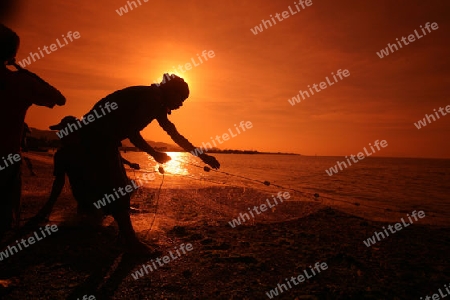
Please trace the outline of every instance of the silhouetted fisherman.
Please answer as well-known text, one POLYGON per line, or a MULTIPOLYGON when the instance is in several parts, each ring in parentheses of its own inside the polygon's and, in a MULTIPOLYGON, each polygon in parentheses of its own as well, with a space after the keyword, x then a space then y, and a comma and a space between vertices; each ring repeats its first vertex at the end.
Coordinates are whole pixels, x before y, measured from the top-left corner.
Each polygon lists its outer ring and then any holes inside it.
MULTIPOLYGON (((29 107, 33 104, 52 108, 56 105, 64 105, 66 101, 65 97, 56 89, 43 80, 35 74, 22 68, 16 64, 15 59, 20 41, 18 35, 13 31, 0 23, 0 106, 0 137, 1 141, 0 148, 0 158, 10 155, 20 154, 21 139, 23 130, 23 126, 26 113, 29 107), (16 71, 8 70, 7 65, 14 66, 16 71)), ((19 221, 20 194, 21 188, 20 163, 15 163, 8 166, 0 172, 0 239, 2 238, 6 230, 10 229, 13 221, 17 226, 19 221)))
MULTIPOLYGON (((158 163, 164 163, 170 160, 169 155, 154 150, 139 133, 156 118, 160 125, 179 146, 189 152, 194 150, 195 146, 180 134, 173 123, 169 121, 167 116, 173 110, 180 108, 189 95, 189 88, 187 83, 179 76, 164 74, 163 80, 160 85, 153 84, 149 86, 133 86, 115 92, 98 101, 89 113, 84 116, 85 118, 116 103, 117 109, 113 110, 97 119, 88 125, 81 128, 80 132, 83 144, 87 147, 86 151, 103 175, 101 176, 105 194, 111 194, 113 189, 122 188, 128 184, 127 179, 118 148, 121 141, 128 138, 136 147, 152 156, 158 163)), ((142 248, 142 244, 137 239, 129 217, 130 196, 126 195, 113 202, 107 204, 105 208, 109 210, 123 230, 125 241, 130 247, 142 248)), ((199 156, 202 160, 213 168, 218 169, 221 164, 212 156, 204 154, 199 156)))
MULTIPOLYGON (((37 223, 48 219, 58 198, 60 195, 65 184, 65 174, 68 177, 73 195, 78 204, 77 209, 78 214, 93 218, 94 223, 101 219, 102 213, 92 205, 94 202, 103 197, 102 190, 99 186, 99 179, 96 175, 97 169, 96 165, 89 162, 86 153, 86 149, 80 142, 79 132, 74 132, 69 134, 61 139, 62 146, 56 152, 54 156, 54 174, 55 178, 52 188, 51 194, 48 201, 39 212, 33 220, 37 223)), ((59 124, 50 126, 50 130, 60 130, 66 128, 68 124, 75 123, 79 121, 76 117, 70 116, 65 116, 59 124)), ((140 169, 139 164, 130 162, 122 157, 122 163, 126 164, 135 169, 140 169)))
MULTIPOLYGON (((29 148, 28 147, 28 134, 32 133, 27 123, 24 123, 22 135, 21 147, 21 151, 24 152, 28 152, 29 148)), ((31 176, 36 176, 35 172, 33 171, 33 167, 31 161, 28 157, 24 156, 22 157, 26 164, 28 169, 29 169, 31 176)))

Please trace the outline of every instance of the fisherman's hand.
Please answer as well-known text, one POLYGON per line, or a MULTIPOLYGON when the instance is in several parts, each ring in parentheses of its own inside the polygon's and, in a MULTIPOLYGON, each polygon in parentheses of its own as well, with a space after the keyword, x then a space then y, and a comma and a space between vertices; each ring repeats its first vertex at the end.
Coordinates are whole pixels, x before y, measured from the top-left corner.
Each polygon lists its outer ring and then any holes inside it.
POLYGON ((218 169, 220 168, 220 164, 215 157, 207 155, 208 154, 203 154, 199 156, 202 160, 204 162, 210 166, 214 169, 218 169))
POLYGON ((140 168, 140 165, 136 163, 130 163, 129 166, 134 169, 137 170, 141 169, 140 168))
POLYGON ((162 164, 167 162, 172 159, 171 158, 171 157, 166 154, 167 153, 159 152, 154 152, 156 153, 152 154, 153 157, 157 162, 162 164))

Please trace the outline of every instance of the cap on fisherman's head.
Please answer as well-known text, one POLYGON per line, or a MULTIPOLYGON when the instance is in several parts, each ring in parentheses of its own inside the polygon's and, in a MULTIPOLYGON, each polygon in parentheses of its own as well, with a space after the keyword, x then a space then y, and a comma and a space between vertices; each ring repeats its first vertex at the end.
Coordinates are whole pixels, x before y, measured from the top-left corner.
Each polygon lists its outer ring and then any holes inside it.
POLYGON ((78 120, 76 117, 72 116, 67 116, 62 119, 61 119, 60 123, 50 126, 48 127, 52 130, 61 130, 65 128, 68 124, 77 122, 78 120))

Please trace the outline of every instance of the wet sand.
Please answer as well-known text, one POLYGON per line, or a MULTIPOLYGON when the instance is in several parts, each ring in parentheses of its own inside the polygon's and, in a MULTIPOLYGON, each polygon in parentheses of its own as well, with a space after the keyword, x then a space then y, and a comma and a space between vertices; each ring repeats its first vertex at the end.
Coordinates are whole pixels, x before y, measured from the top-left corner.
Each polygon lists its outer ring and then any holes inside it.
MULTIPOLYGON (((269 299, 265 293, 292 276, 297 276, 317 262, 327 262, 328 269, 283 293, 274 299, 418 299, 435 293, 450 281, 449 263, 450 241, 447 226, 429 225, 424 218, 368 248, 362 242, 392 222, 377 222, 317 203, 294 197, 234 229, 227 223, 246 211, 247 207, 262 204, 269 195, 264 192, 240 187, 210 186, 180 189, 163 187, 158 200, 158 189, 160 181, 156 180, 147 188, 137 191, 131 202, 147 212, 131 216, 139 238, 149 244, 156 245, 164 255, 183 244, 192 243, 193 250, 136 280, 130 275, 151 259, 124 254, 117 237, 117 227, 111 217, 105 219, 101 228, 95 228, 76 218, 76 204, 71 194, 68 182, 55 208, 49 223, 58 225, 58 232, 0 262, 0 278, 8 288, 0 288, 1 299, 81 299, 85 295, 95 295, 96 299, 269 299), (149 232, 156 208, 157 212, 153 229, 149 232)), ((48 198, 53 180, 51 156, 30 154, 37 177, 30 177, 27 168, 23 168, 23 194, 22 219, 31 218, 48 198)))

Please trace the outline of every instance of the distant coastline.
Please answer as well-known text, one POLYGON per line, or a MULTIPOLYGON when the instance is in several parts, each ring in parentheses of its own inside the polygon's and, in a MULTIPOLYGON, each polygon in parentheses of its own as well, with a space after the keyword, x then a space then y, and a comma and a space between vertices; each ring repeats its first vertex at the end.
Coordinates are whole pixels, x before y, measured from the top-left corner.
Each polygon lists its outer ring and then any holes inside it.
MULTIPOLYGON (((29 151, 42 152, 46 152, 50 149, 58 149, 61 145, 60 140, 57 136, 55 131, 35 129, 31 127, 32 133, 27 137, 28 149, 29 151)), ((209 153, 232 154, 260 154, 283 155, 287 155, 307 157, 337 157, 341 158, 345 155, 306 155, 294 153, 276 152, 260 152, 256 150, 222 150, 214 148, 206 152, 209 153)), ((162 142, 147 141, 156 151, 173 152, 186 152, 175 145, 162 142)), ((370 159, 387 158, 410 159, 427 159, 450 160, 450 157, 424 157, 400 156, 397 154, 390 154, 392 155, 371 156, 370 159)), ((121 151, 130 151, 137 152, 137 148, 133 146, 129 140, 122 141, 123 147, 119 147, 121 151)))

